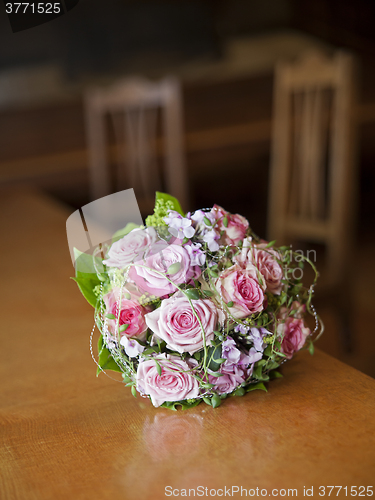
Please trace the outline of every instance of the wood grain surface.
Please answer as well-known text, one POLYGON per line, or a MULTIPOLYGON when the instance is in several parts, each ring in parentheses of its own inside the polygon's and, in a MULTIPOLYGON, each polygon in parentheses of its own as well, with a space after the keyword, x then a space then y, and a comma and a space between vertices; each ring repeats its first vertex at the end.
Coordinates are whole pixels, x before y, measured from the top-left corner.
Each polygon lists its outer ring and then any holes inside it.
MULTIPOLYGON (((283 367, 284 378, 269 382, 267 393, 256 391, 245 396, 229 398, 216 410, 204 404, 184 412, 153 408, 149 400, 131 396, 129 389, 103 375, 95 378, 95 366, 89 353, 89 337, 93 322, 93 311, 81 296, 74 282, 68 279, 74 273, 66 242, 65 223, 70 211, 44 196, 24 190, 0 192, 1 246, 1 396, 0 400, 1 466, 0 500, 131 499, 160 499, 176 488, 174 497, 202 492, 208 497, 228 491, 239 499, 242 488, 261 497, 261 489, 267 489, 266 497, 275 489, 297 489, 297 497, 304 497, 304 488, 314 487, 313 498, 319 498, 319 486, 337 485, 350 487, 373 486, 375 481, 375 381, 319 351, 312 357, 305 350, 283 367)), ((281 498, 284 492, 275 490, 272 497, 281 498)))

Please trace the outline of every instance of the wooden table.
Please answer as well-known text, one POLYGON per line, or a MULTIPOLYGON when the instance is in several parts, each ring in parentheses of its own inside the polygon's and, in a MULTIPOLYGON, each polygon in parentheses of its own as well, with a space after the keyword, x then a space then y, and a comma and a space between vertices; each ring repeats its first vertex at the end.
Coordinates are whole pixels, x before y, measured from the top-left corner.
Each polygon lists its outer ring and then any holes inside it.
MULTIPOLYGON (((0 195, 1 244, 1 372, 2 378, 0 403, 1 427, 1 500, 131 499, 157 499, 186 494, 206 494, 240 497, 241 487, 254 496, 288 496, 288 489, 296 489, 299 497, 304 496, 304 488, 314 488, 314 497, 319 498, 319 486, 330 486, 348 486, 348 497, 352 487, 373 486, 375 481, 375 381, 319 351, 312 357, 305 351, 283 367, 284 378, 270 382, 268 393, 256 391, 241 398, 230 398, 216 411, 204 404, 186 412, 154 408, 149 401, 140 397, 134 399, 124 386, 103 376, 95 378, 95 366, 89 354, 89 336, 93 323, 93 312, 80 295, 74 282, 69 279, 73 272, 66 241, 65 222, 70 212, 47 198, 28 191, 6 191, 0 195)), ((337 488, 330 495, 336 496, 337 488)))

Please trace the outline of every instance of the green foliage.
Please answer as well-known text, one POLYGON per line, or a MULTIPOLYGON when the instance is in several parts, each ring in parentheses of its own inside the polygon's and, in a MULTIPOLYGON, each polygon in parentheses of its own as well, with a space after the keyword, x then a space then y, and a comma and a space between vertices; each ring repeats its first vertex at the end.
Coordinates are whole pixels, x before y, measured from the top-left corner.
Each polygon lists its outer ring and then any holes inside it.
POLYGON ((103 336, 101 335, 98 341, 98 360, 97 377, 101 372, 102 370, 107 371, 105 370, 110 370, 119 372, 123 372, 122 371, 113 358, 109 350, 104 344, 103 340, 103 336))
POLYGON ((151 226, 155 227, 166 226, 164 219, 167 215, 169 210, 174 210, 184 216, 184 213, 178 200, 174 197, 166 193, 156 192, 154 214, 147 217, 146 220, 146 226, 151 226))
POLYGON ((221 357, 222 355, 222 350, 221 345, 217 346, 214 346, 209 348, 207 353, 207 357, 209 361, 208 368, 209 369, 215 372, 219 370, 221 365, 221 364, 226 360, 221 357))
POLYGON ((171 203, 173 207, 172 209, 176 211, 182 215, 182 216, 186 216, 185 215, 179 202, 176 198, 166 193, 158 192, 156 192, 156 201, 160 200, 171 203))
POLYGON ((102 284, 103 275, 98 276, 96 269, 102 269, 102 265, 101 260, 88 254, 81 252, 74 247, 75 264, 76 270, 76 277, 72 278, 77 284, 81 292, 91 306, 96 307, 98 299, 94 289, 102 284))
POLYGON ((201 403, 201 399, 198 399, 194 400, 183 400, 175 402, 165 402, 161 405, 159 406, 175 411, 177 411, 177 407, 179 407, 180 406, 182 410, 185 410, 196 406, 201 403))
POLYGON ((246 392, 246 390, 242 387, 240 387, 234 391, 233 394, 235 396, 243 396, 246 392))
POLYGON ((180 269, 181 267, 181 263, 179 262, 175 262, 175 263, 170 265, 167 271, 167 275, 173 275, 177 273, 180 269))
POLYGON ((254 390, 262 390, 266 392, 267 392, 267 390, 264 384, 265 383, 260 382, 258 383, 252 384, 247 387, 246 388, 246 392, 250 392, 254 390))
POLYGON ((194 288, 190 288, 186 290, 185 289, 184 293, 188 298, 192 300, 196 300, 200 299, 200 293, 198 289, 194 288))
POLYGON ((134 223, 128 223, 123 229, 119 230, 115 233, 114 234, 112 238, 112 244, 125 236, 129 233, 134 229, 143 227, 134 223))
POLYGON ((221 399, 217 394, 214 394, 211 399, 211 404, 213 408, 215 408, 221 405, 222 400, 221 399))

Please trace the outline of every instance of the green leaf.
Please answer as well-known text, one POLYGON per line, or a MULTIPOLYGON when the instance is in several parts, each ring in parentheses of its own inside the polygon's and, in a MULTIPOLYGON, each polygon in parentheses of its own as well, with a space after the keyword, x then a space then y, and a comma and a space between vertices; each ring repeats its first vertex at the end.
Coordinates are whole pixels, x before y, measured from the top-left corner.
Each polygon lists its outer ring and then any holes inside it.
POLYGON ((270 357, 272 354, 272 346, 270 345, 268 345, 264 351, 263 355, 267 357, 270 357))
POLYGON ((276 370, 272 370, 274 371, 269 372, 269 376, 271 380, 274 379, 279 378, 283 378, 283 375, 279 372, 276 370))
POLYGON ((219 369, 223 361, 220 360, 224 359, 222 357, 222 349, 220 344, 219 346, 215 347, 210 347, 208 350, 207 354, 207 358, 210 362, 209 361, 208 368, 211 370, 215 372, 219 369))
POLYGON ((102 260, 97 257, 93 257, 93 255, 85 253, 80 251, 76 248, 73 248, 75 262, 76 276, 80 276, 82 274, 93 274, 97 277, 97 269, 104 272, 104 268, 102 262, 102 260))
POLYGON ((203 398, 203 400, 206 404, 211 406, 211 398, 210 398, 203 396, 202 400, 203 398))
POLYGON ((135 387, 134 384, 131 388, 131 392, 134 397, 137 397, 137 392, 135 387))
POLYGON ((246 388, 246 392, 249 392, 255 390, 262 390, 266 392, 267 392, 267 390, 265 386, 262 382, 259 382, 255 384, 252 384, 246 388))
POLYGON ((274 346, 276 349, 280 349, 281 347, 281 345, 279 341, 277 340, 275 340, 274 345, 274 346))
POLYGON ((267 360, 263 359, 259 360, 256 364, 256 368, 264 366, 266 364, 267 360))
POLYGON ((82 294, 91 306, 95 308, 98 300, 98 298, 93 291, 96 286, 100 284, 100 280, 95 275, 91 275, 94 277, 90 278, 88 276, 84 278, 82 277, 70 278, 76 282, 82 294))
POLYGON ((267 364, 267 368, 268 370, 272 370, 278 368, 280 364, 275 361, 269 361, 267 364))
POLYGON ((214 394, 211 399, 211 403, 213 408, 219 407, 222 401, 220 397, 216 394, 214 394))
POLYGON ((158 351, 154 348, 156 347, 150 347, 146 349, 143 352, 144 355, 148 355, 156 352, 158 351))
POLYGON ((170 265, 167 271, 167 275, 173 275, 177 273, 180 269, 181 267, 181 263, 179 262, 175 262, 175 263, 170 265))
POLYGON ((210 297, 214 295, 214 293, 212 291, 208 290, 202 290, 203 295, 207 297, 210 297))
POLYGON ((125 331, 126 331, 129 326, 129 324, 122 324, 119 328, 119 332, 121 333, 125 331))
POLYGON ((210 373, 211 376, 216 377, 218 378, 223 376, 225 374, 217 372, 212 372, 214 373, 210 373))
POLYGON ((77 284, 82 294, 89 303, 89 304, 95 308, 98 300, 93 290, 96 286, 100 285, 102 281, 98 276, 94 264, 94 260, 98 270, 104 269, 101 260, 90 255, 79 251, 78 249, 74 248, 75 267, 76 271, 76 277, 72 278, 77 284))
POLYGON ((183 216, 185 216, 185 213, 184 213, 178 200, 174 197, 166 193, 158 192, 157 190, 156 195, 156 201, 160 199, 166 202, 168 201, 172 202, 173 206, 173 210, 177 211, 179 213, 183 216))
POLYGON ((276 240, 272 240, 274 241, 271 241, 267 244, 265 248, 269 248, 273 246, 276 242, 276 240))
POLYGON ((106 318, 113 320, 117 319, 115 318, 117 317, 113 314, 111 313, 107 313, 109 314, 106 314, 106 318))
POLYGON ((254 370, 253 374, 254 378, 259 379, 263 378, 262 377, 262 368, 261 364, 260 366, 258 365, 254 370))
POLYGON ((207 226, 212 226, 212 224, 210 220, 205 216, 203 219, 203 220, 207 226))
POLYGON ((201 351, 196 351, 193 355, 194 358, 199 362, 201 360, 203 352, 201 351))
POLYGON ((200 299, 200 294, 198 289, 194 288, 191 288, 184 291, 184 292, 187 297, 192 300, 196 300, 200 299))
POLYGON ((167 401, 160 405, 160 407, 168 408, 169 409, 173 411, 177 411, 177 407, 180 406, 182 410, 185 410, 196 406, 201 403, 201 399, 197 399, 195 400, 185 400, 173 402, 167 401))
POLYGON ((233 301, 229 301, 227 304, 227 305, 229 308, 233 307, 234 304, 233 301))
POLYGON ((244 388, 243 387, 239 387, 239 388, 235 390, 233 394, 236 396, 243 396, 246 392, 244 388))
POLYGON ((226 217, 223 218, 223 223, 224 227, 226 227, 227 229, 228 225, 228 218, 226 217))
POLYGON ((98 360, 97 377, 101 372, 103 370, 110 370, 120 372, 122 373, 122 371, 113 358, 109 350, 104 344, 103 340, 103 336, 101 334, 98 341, 98 360))
POLYGON ((162 369, 158 361, 156 359, 155 361, 156 367, 158 375, 161 376, 162 374, 162 369))
POLYGON ((134 229, 143 227, 134 223, 129 223, 124 227, 126 228, 121 229, 114 233, 113 237, 112 238, 112 243, 113 243, 119 240, 128 234, 134 229))
POLYGON ((314 353, 314 346, 313 342, 310 342, 309 347, 310 348, 308 348, 311 355, 315 354, 314 353))

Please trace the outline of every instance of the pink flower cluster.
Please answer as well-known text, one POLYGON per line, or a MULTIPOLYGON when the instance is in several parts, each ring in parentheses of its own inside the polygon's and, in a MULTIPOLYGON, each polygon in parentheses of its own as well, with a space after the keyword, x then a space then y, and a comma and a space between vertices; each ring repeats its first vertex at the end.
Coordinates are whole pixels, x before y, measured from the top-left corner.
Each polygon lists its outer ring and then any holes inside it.
POLYGON ((109 247, 104 263, 107 267, 108 280, 102 284, 101 309, 98 309, 104 342, 130 385, 143 395, 149 396, 154 406, 167 405, 176 402, 192 405, 203 399, 214 406, 219 404, 222 397, 266 379, 269 371, 303 347, 311 333, 302 320, 306 307, 296 297, 288 294, 294 284, 289 286, 282 253, 271 245, 257 239, 243 216, 231 214, 215 204, 211 210, 199 210, 185 216, 174 210, 167 210, 162 228, 144 227, 134 229, 109 247))

